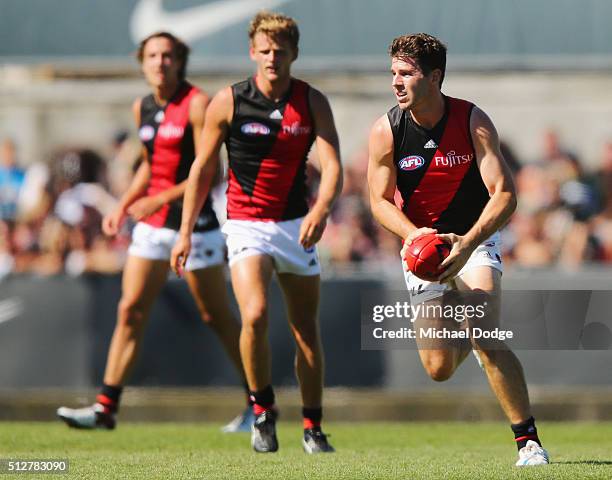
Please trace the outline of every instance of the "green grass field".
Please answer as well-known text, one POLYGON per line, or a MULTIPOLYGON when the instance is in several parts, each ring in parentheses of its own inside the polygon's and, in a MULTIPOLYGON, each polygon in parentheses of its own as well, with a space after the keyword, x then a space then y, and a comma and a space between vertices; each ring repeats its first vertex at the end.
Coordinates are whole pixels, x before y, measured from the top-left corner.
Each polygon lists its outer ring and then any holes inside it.
MULTIPOLYGON (((337 451, 334 455, 308 456, 301 451, 299 424, 281 423, 279 427, 280 452, 273 454, 256 454, 250 450, 248 434, 225 435, 219 432, 219 426, 214 424, 122 423, 115 432, 70 430, 60 423, 0 423, 0 458, 67 458, 70 462, 70 472, 66 477, 85 479, 135 478, 140 479, 275 479, 397 479, 402 478, 487 479, 540 478, 561 479, 612 479, 612 423, 540 423, 539 430, 555 464, 545 467, 519 468, 513 466, 516 454, 509 427, 502 423, 327 423, 326 428, 337 451)), ((5 476, 48 479, 56 476, 27 474, 5 476)))

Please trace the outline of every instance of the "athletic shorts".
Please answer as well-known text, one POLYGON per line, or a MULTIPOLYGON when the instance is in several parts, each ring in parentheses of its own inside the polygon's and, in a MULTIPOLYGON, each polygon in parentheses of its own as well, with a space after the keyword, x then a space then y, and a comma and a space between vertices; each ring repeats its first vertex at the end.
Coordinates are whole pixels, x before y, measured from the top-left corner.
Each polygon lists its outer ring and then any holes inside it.
MULTIPOLYGON (((155 227, 143 222, 138 222, 132 233, 132 241, 128 250, 129 255, 152 260, 170 260, 171 251, 179 236, 178 231, 166 228, 155 227)), ((218 228, 210 231, 193 233, 191 238, 192 244, 190 253, 188 257, 185 270, 190 271, 212 267, 223 263, 225 259, 225 244, 223 236, 218 228)))
POLYGON ((278 222, 271 222, 244 220, 229 220, 223 225, 222 230, 227 237, 227 244, 230 267, 242 259, 254 255, 266 255, 272 258, 277 273, 288 273, 305 276, 320 275, 320 265, 316 247, 305 249, 299 242, 299 235, 302 218, 278 222))
MULTIPOLYGON (((472 268, 480 266, 487 266, 503 272, 502 260, 500 251, 501 243, 501 237, 498 231, 490 237, 476 248, 464 266, 459 272, 457 277, 459 277, 472 268)), ((436 282, 432 282, 420 279, 411 272, 405 268, 404 262, 402 261, 405 281, 410 297, 411 304, 416 305, 442 296, 444 292, 452 288, 449 284, 436 282)))

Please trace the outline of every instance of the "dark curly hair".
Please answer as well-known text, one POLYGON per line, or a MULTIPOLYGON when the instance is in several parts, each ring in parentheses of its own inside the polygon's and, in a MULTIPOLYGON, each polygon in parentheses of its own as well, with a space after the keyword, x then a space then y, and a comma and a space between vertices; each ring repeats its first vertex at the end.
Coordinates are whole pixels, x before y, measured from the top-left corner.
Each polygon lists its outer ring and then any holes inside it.
POLYGON ((441 71, 440 88, 444 79, 446 66, 446 56, 447 48, 440 40, 435 37, 425 33, 411 34, 403 35, 394 39, 389 47, 388 51, 391 58, 410 58, 417 62, 424 74, 427 75, 437 68, 441 71))

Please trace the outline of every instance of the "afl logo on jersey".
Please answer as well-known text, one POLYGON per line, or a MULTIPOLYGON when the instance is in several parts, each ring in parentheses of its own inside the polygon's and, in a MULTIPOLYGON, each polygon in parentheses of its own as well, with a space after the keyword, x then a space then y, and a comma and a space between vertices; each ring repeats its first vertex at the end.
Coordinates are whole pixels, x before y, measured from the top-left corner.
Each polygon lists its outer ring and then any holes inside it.
POLYGON ((255 122, 243 124, 240 128, 242 132, 247 135, 255 136, 270 135, 270 128, 265 125, 255 122))
POLYGON ((139 133, 139 137, 141 141, 146 142, 152 140, 155 135, 155 131, 153 127, 149 125, 145 125, 140 128, 139 133))
POLYGON ((415 170, 421 167, 426 163, 423 157, 414 155, 404 157, 404 158, 400 160, 398 164, 399 168, 405 171, 410 171, 415 170))

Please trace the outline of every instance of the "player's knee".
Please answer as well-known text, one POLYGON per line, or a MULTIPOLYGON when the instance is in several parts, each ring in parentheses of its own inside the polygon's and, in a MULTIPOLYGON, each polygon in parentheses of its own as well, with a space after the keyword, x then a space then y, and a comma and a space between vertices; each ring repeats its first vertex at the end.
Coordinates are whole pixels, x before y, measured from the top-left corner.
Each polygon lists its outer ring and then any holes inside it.
POLYGON ((306 345, 313 349, 317 347, 319 343, 319 336, 317 327, 314 323, 312 324, 302 324, 298 326, 294 326, 294 334, 298 343, 306 345))
POLYGON ((428 373, 431 379, 437 382, 442 382, 450 379, 453 374, 454 370, 451 368, 444 366, 440 367, 437 367, 433 369, 428 370, 428 373))
MULTIPOLYGON (((479 361, 485 369, 492 368, 498 368, 499 365, 508 361, 508 360, 512 361, 516 359, 514 354, 504 344, 496 347, 497 348, 483 348, 478 350, 479 361)), ((516 360, 516 368, 523 370, 520 363, 516 360)))
POLYGON ((255 333, 267 330, 268 318, 267 311, 267 307, 264 303, 263 305, 253 305, 249 307, 242 312, 242 319, 243 329, 251 330, 255 333))
POLYGON ((443 358, 434 357, 429 359, 428 361, 424 362, 424 367, 427 373, 433 381, 442 382, 448 380, 453 375, 455 368, 453 363, 443 358))
POLYGON ((121 299, 118 305, 118 325, 122 327, 133 329, 143 328, 142 327, 144 323, 146 314, 141 305, 131 300, 121 299))

